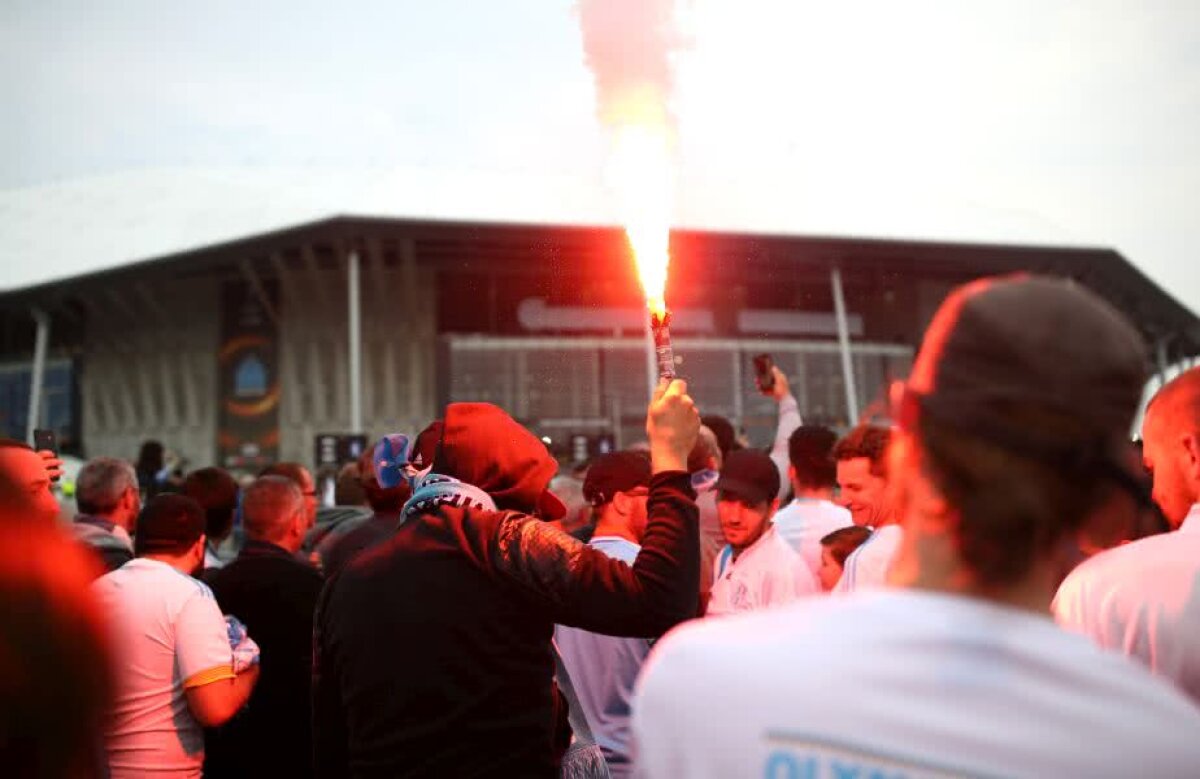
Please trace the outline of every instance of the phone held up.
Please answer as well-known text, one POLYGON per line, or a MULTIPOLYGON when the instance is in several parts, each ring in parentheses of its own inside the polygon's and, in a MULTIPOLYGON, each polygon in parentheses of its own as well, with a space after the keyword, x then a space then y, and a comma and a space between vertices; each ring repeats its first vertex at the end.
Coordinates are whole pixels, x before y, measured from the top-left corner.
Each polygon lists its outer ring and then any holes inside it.
POLYGON ((755 378, 756 384, 760 391, 764 393, 770 393, 774 388, 775 381, 773 372, 774 364, 773 360, 770 354, 763 353, 754 356, 753 361, 755 372, 755 378))
MULTIPOLYGON (((33 442, 34 450, 39 452, 44 450, 48 450, 52 452, 57 456, 58 452, 56 435, 53 430, 45 429, 35 429, 33 433, 33 442)), ((57 481, 58 477, 53 477, 52 481, 57 481)))

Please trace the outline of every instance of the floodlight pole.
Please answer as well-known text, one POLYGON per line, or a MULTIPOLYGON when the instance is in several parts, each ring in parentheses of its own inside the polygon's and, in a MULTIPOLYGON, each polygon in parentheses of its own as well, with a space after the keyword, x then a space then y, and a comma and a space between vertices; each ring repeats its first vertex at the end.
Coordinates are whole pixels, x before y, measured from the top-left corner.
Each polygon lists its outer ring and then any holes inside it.
POLYGON ((843 382, 846 396, 848 420, 852 426, 857 425, 858 421, 857 395, 852 356, 850 348, 849 332, 840 269, 835 265, 831 270, 830 277, 837 327, 843 374, 843 382))
POLYGON ((361 355, 360 264, 358 252, 351 249, 348 259, 348 292, 349 372, 350 432, 356 434, 361 433, 363 429, 362 416, 361 355))
POLYGON ((31 370, 28 413, 27 420, 26 440, 32 443, 34 431, 39 427, 41 402, 44 380, 44 374, 50 322, 49 316, 42 310, 35 308, 30 311, 36 323, 36 329, 33 361, 31 370))
POLYGON ((1157 341, 1155 352, 1158 374, 1160 388, 1166 384, 1168 380, 1168 372, 1169 368, 1167 350, 1167 339, 1161 338, 1157 341))

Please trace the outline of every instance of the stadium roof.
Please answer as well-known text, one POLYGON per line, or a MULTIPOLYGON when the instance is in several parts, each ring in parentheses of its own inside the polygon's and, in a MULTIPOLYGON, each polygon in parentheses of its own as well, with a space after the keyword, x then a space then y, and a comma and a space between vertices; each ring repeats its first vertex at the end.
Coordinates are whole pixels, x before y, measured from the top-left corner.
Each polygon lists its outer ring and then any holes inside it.
MULTIPOLYGON (((615 236, 603 183, 570 176, 522 182, 519 197, 514 196, 514 174, 421 170, 218 170, 190 168, 142 171, 0 193, 0 299, 8 308, 51 299, 82 282, 153 272, 209 267, 263 253, 295 240, 325 240, 373 230, 380 235, 398 231, 425 236, 417 252, 421 261, 475 257, 480 263, 533 257, 529 231, 584 252, 599 232, 615 236)), ((682 186, 677 223, 704 229, 676 229, 676 246, 702 240, 705 257, 739 266, 755 258, 770 264, 796 257, 835 257, 855 263, 902 263, 919 257, 922 272, 940 267, 949 275, 1028 269, 1073 277, 1100 291, 1138 322, 1151 344, 1166 338, 1173 352, 1184 355, 1200 353, 1200 319, 1115 251, 1087 245, 1029 214, 988 212, 947 203, 909 202, 902 208, 869 207, 867 194, 853 202, 799 202, 784 216, 747 210, 737 189, 723 191, 724 200, 687 198, 690 187, 682 186), (854 216, 872 213, 873 221, 854 216)))
MULTIPOLYGON (((531 224, 607 225, 613 223, 611 205, 602 181, 575 174, 532 180, 522 171, 453 171, 426 169, 230 169, 182 168, 144 170, 0 192, 0 291, 13 291, 301 225, 342 214, 430 220, 531 224)), ((738 182, 680 182, 675 221, 679 227, 732 232, 1078 247, 1090 245, 1029 213, 984 210, 960 203, 931 202, 885 193, 822 194, 814 199, 799 191, 740 192, 738 182), (773 212, 762 208, 763 200, 777 205, 773 212)))

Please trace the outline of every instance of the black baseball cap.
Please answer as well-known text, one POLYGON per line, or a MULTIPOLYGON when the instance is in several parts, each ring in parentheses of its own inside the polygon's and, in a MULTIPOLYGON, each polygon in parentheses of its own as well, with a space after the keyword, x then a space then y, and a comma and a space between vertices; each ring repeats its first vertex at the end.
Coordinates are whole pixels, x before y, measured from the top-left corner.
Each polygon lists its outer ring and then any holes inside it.
POLYGON ((950 295, 934 317, 906 385, 895 415, 902 428, 913 430, 917 416, 927 415, 997 444, 1012 443, 1027 452, 1127 438, 1146 380, 1148 362, 1142 337, 1112 305, 1075 282, 1047 277, 1017 275, 979 280, 960 287, 950 295), (1055 421, 1039 430, 1013 422, 1011 410, 1036 408, 1055 421))
POLYGON ((726 492, 757 503, 773 500, 778 496, 781 483, 779 471, 772 459, 765 453, 750 449, 731 451, 725 461, 715 488, 720 492, 726 492))
POLYGON ((651 478, 651 465, 647 455, 639 452, 622 451, 607 454, 600 457, 589 467, 583 487, 583 496, 593 506, 600 506, 612 501, 617 492, 627 492, 639 486, 648 486, 651 478))
POLYGON ((1128 435, 1147 377, 1148 358, 1140 333, 1109 303, 1075 281, 1017 273, 1010 276, 981 279, 959 287, 942 304, 929 327, 908 380, 892 387, 893 417, 901 428, 918 434, 922 417, 934 420, 992 445, 1053 466, 1080 479, 1105 478, 1116 482, 1145 503, 1145 491, 1123 465, 1120 450, 1128 445, 1128 435))
POLYGON ((135 554, 140 555, 159 552, 175 553, 183 551, 194 544, 205 533, 206 519, 204 510, 194 499, 178 494, 166 494, 153 497, 147 502, 138 520, 135 538, 135 554))

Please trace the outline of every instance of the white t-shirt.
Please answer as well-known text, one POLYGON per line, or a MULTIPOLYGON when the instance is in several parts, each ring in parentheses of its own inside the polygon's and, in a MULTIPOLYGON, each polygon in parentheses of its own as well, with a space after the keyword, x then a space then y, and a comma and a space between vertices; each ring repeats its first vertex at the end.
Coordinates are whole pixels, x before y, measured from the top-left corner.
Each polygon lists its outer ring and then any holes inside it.
POLYGON ((822 554, 821 539, 835 530, 851 526, 853 522, 849 511, 827 500, 804 498, 797 498, 776 513, 772 521, 778 533, 804 560, 815 578, 819 575, 822 554))
POLYGON ((1098 644, 1136 658, 1157 673, 1170 679, 1200 705, 1200 503, 1194 506, 1178 531, 1143 539, 1098 554, 1078 566, 1061 585, 1052 607, 1060 625, 1088 636, 1098 644))
POLYGON ((182 776, 200 776, 204 752, 203 731, 186 704, 185 689, 233 677, 231 651, 225 621, 209 587, 160 561, 138 558, 98 579, 92 587, 108 620, 116 661, 116 697, 112 721, 105 736, 108 762, 112 777, 139 776, 149 773, 173 772, 182 776))
POLYGON ((893 524, 884 526, 874 531, 870 538, 855 550, 845 561, 842 575, 833 591, 843 593, 866 589, 873 589, 885 586, 887 574, 903 537, 902 526, 893 524))
POLYGON ((734 561, 730 545, 723 548, 714 561, 714 581, 706 616, 729 614, 788 603, 800 597, 820 592, 820 587, 804 562, 778 534, 774 527, 769 527, 756 542, 746 549, 734 561))
POLYGON ((784 608, 723 619, 692 621, 671 632, 650 655, 635 692, 633 724, 638 775, 652 779, 682 777, 886 777, 965 776, 1060 777, 1195 777, 1200 766, 1200 712, 1179 692, 1139 666, 1059 628, 1047 617, 962 597, 898 589, 800 601, 784 608))

